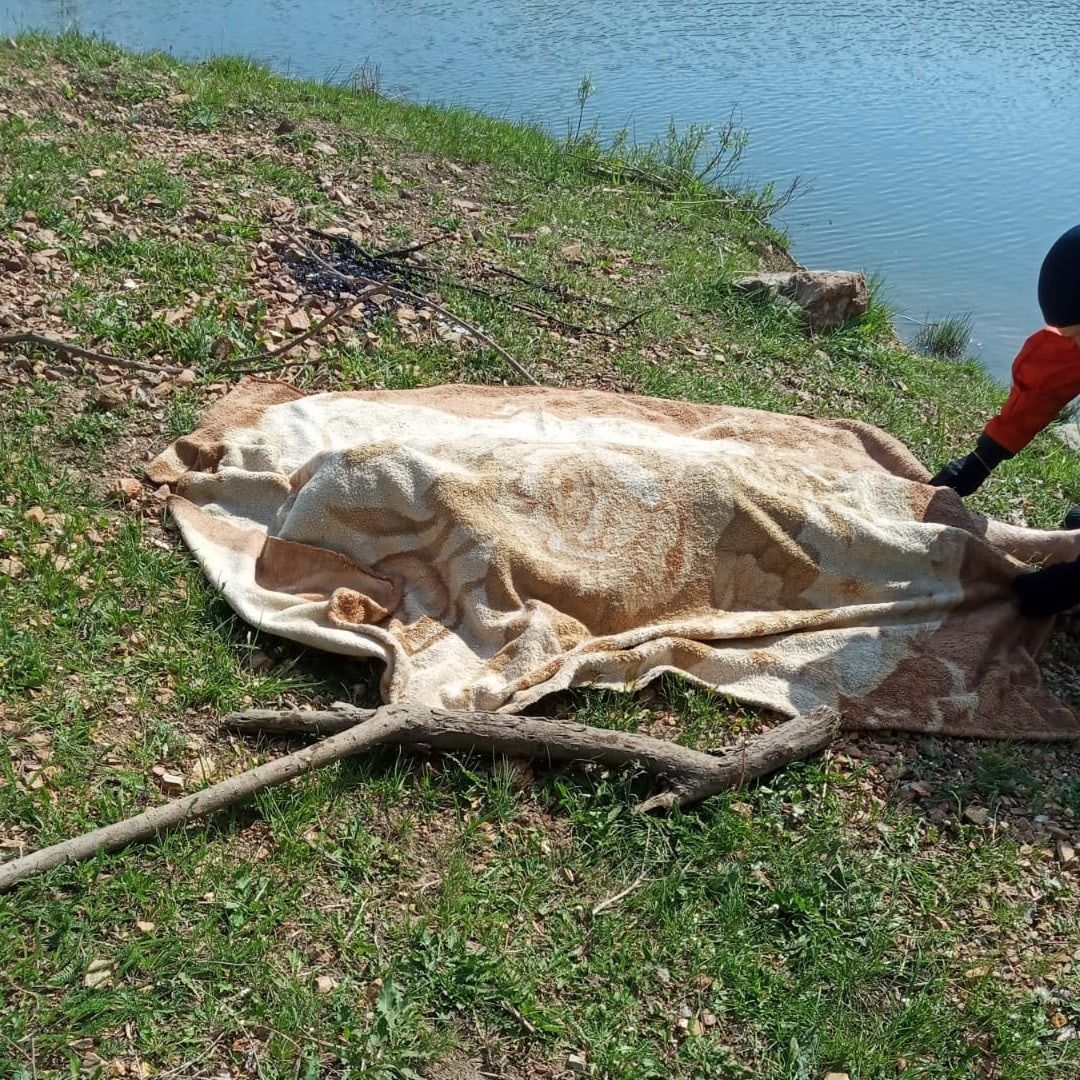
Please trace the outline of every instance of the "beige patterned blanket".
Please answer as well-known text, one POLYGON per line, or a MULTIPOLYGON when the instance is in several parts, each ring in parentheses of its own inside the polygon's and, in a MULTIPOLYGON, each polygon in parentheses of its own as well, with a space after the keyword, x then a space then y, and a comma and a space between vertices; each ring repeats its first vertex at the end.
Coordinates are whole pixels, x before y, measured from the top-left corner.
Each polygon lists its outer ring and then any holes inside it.
POLYGON ((790 715, 823 706, 839 708, 848 727, 1047 739, 1080 735, 1078 718, 1041 686, 1035 660, 1051 624, 1018 616, 1009 588, 1024 559, 1080 555, 1077 533, 1042 534, 971 517, 953 492, 927 486, 928 474, 901 444, 869 425, 586 391, 456 386, 417 391, 304 394, 280 383, 246 381, 212 407, 192 434, 179 440, 149 466, 150 479, 173 486, 170 510, 205 573, 242 617, 262 630, 337 653, 383 662, 382 696, 448 708, 520 712, 547 694, 573 686, 639 687, 663 672, 676 672, 735 699, 790 715))

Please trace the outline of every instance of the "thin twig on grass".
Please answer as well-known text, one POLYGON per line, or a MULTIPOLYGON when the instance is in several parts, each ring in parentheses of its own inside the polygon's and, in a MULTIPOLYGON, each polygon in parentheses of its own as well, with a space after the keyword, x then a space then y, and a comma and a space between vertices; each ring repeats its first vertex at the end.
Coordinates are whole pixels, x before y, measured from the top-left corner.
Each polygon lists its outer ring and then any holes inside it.
POLYGON ((691 805, 721 790, 735 787, 814 753, 831 743, 837 731, 837 717, 824 712, 800 716, 755 736, 736 750, 716 756, 652 737, 543 718, 490 713, 440 711, 420 706, 392 704, 372 711, 346 706, 320 713, 279 710, 253 710, 225 717, 226 724, 236 730, 257 731, 339 730, 320 742, 133 817, 0 864, 0 893, 29 877, 54 868, 82 861, 101 851, 113 851, 244 801, 255 794, 377 746, 396 745, 431 750, 462 750, 549 761, 584 761, 616 766, 636 765, 662 781, 667 787, 638 806, 640 812, 691 805))
POLYGON ((439 244, 452 236, 452 232, 448 232, 428 241, 419 242, 403 248, 385 250, 374 253, 375 259, 400 259, 414 253, 439 244))
POLYGON ((594 906, 591 913, 594 916, 612 908, 633 892, 645 882, 645 871, 643 871, 624 889, 594 906))
POLYGON ((45 335, 33 332, 20 331, 15 333, 0 335, 0 347, 12 346, 25 344, 47 349, 67 357, 88 360, 95 363, 131 370, 169 374, 180 374, 184 369, 178 366, 155 364, 125 359, 85 348, 45 335))
POLYGON ((605 329, 600 329, 569 321, 528 302, 515 299, 507 294, 487 289, 472 282, 448 279, 440 282, 437 274, 424 272, 424 276, 434 283, 441 283, 447 287, 473 293, 531 315, 568 332, 604 337, 614 337, 616 332, 605 329))
MULTIPOLYGON (((293 338, 288 340, 277 346, 239 359, 233 362, 216 366, 214 370, 220 373, 255 373, 276 368, 280 365, 260 366, 262 362, 282 356, 315 336, 338 319, 347 310, 367 293, 363 293, 355 300, 340 303, 337 307, 321 320, 293 338)), ((373 288, 365 292, 373 292, 373 288)))
POLYGON ((655 307, 643 310, 616 326, 612 332, 613 335, 617 335, 628 329, 646 316, 658 310, 658 307, 655 307))
POLYGON ((300 250, 327 271, 346 282, 377 286, 379 290, 427 307, 442 315, 496 352, 524 379, 532 385, 541 385, 540 381, 504 348, 481 330, 446 308, 415 292, 379 281, 366 275, 347 274, 335 267, 308 245, 297 243, 300 250))
POLYGON ((532 1035, 536 1033, 536 1026, 523 1015, 518 1009, 504 999, 501 1003, 504 1008, 516 1022, 518 1022, 528 1035, 532 1035))
POLYGON ((392 249, 369 253, 358 244, 349 235, 344 235, 313 227, 309 227, 307 231, 311 234, 331 242, 346 242, 353 246, 363 253, 364 257, 373 261, 399 259, 443 242, 453 236, 453 231, 448 231, 433 239, 416 243, 402 248, 392 249))
POLYGON ((624 305, 620 305, 603 296, 592 296, 574 290, 563 284, 546 282, 524 276, 517 272, 485 261, 482 265, 482 273, 489 277, 501 277, 538 289, 564 301, 570 301, 584 305, 595 305, 613 309, 627 310, 624 305))

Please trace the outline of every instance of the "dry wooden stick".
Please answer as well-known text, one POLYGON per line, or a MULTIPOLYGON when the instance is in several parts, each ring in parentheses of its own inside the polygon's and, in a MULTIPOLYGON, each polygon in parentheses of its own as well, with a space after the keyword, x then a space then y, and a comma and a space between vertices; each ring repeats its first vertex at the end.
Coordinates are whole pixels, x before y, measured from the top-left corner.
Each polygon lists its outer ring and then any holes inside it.
POLYGON ((716 756, 659 739, 544 718, 487 713, 450 712, 410 705, 389 705, 372 711, 343 706, 327 712, 311 712, 251 710, 226 717, 224 723, 241 731, 338 731, 324 740, 175 801, 0 865, 0 892, 33 875, 150 838, 157 833, 229 807, 259 792, 376 746, 394 745, 435 750, 465 750, 552 761, 589 761, 614 766, 637 765, 667 784, 667 789, 639 805, 642 812, 692 804, 719 791, 742 784, 812 754, 830 744, 837 731, 837 718, 825 713, 799 716, 750 739, 743 747, 716 756))
POLYGON ((326 270, 346 282, 353 282, 368 286, 378 286, 377 291, 382 291, 430 308, 465 330, 499 354, 519 375, 532 385, 541 385, 540 381, 504 348, 488 335, 456 314, 418 293, 382 282, 364 275, 347 274, 337 269, 318 253, 307 245, 297 243, 302 251, 326 270))
MULTIPOLYGON (((569 321, 528 302, 517 300, 506 294, 487 289, 472 282, 449 279, 444 279, 441 283, 451 288, 471 292, 538 318, 549 324, 554 325, 569 332, 611 338, 615 336, 615 331, 600 329, 569 321)), ((440 284, 439 275, 421 270, 422 275, 434 284, 440 284)))
POLYGON ((612 335, 617 335, 629 328, 648 315, 658 310, 658 306, 653 308, 645 309, 632 316, 614 328, 612 335))
POLYGON ((629 885, 612 896, 596 904, 592 909, 591 914, 596 916, 614 907, 644 883, 646 875, 644 869, 629 885))
MULTIPOLYGON (((369 288, 355 300, 340 303, 337 307, 321 320, 300 334, 276 346, 255 354, 240 358, 234 362, 218 366, 214 370, 219 372, 236 373, 240 372, 251 373, 261 371, 265 368, 251 366, 267 360, 282 356, 315 336, 335 321, 347 310, 366 294, 375 290, 369 288)), ((271 365, 272 369, 278 365, 271 365)))
POLYGON ((124 359, 78 346, 61 340, 37 333, 24 331, 0 336, 0 347, 25 344, 47 349, 68 357, 88 360, 98 363, 125 369, 168 374, 178 374, 184 369, 170 365, 156 365, 143 362, 124 359))
POLYGON ((584 305, 594 305, 616 310, 628 310, 625 305, 620 305, 603 296, 592 296, 572 289, 560 283, 554 284, 526 277, 510 269, 485 261, 482 265, 482 273, 489 277, 501 277, 541 290, 563 301, 574 302, 584 305))
MULTIPOLYGON (((452 230, 443 233, 438 237, 402 248, 385 250, 374 253, 375 259, 398 259, 439 244, 446 240, 454 235, 452 230)), ((332 234, 321 234, 330 237, 332 234)))
POLYGON ((368 253, 353 240, 351 236, 338 234, 314 227, 308 227, 308 232, 333 243, 345 242, 353 246, 363 253, 373 261, 388 259, 400 259, 406 256, 443 242, 454 235, 453 230, 448 230, 435 238, 413 244, 405 247, 368 253))
POLYGON ((25 878, 58 866, 82 861, 101 850, 114 851, 133 842, 147 839, 158 832, 210 814, 243 800, 257 792, 280 784, 386 740, 398 725, 397 717, 392 714, 350 728, 322 741, 211 786, 196 793, 151 809, 128 819, 101 828, 0 865, 0 893, 25 878))

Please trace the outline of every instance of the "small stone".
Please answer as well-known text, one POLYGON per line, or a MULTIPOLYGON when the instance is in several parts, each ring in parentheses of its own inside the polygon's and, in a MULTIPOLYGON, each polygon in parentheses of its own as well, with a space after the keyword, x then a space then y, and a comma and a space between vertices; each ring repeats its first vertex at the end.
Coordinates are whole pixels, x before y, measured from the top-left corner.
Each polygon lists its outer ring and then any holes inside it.
POLYGON ((315 151, 325 156, 338 156, 338 152, 336 148, 324 141, 316 141, 311 148, 315 151))
POLYGON ((825 1074, 824 1080, 850 1080, 849 1074, 845 1072, 830 1072, 825 1074))
POLYGON ((977 806, 969 806, 964 809, 962 816, 964 820, 972 824, 979 826, 983 826, 987 824, 989 813, 988 808, 977 806))
POLYGON ((163 766, 159 765, 153 768, 152 772, 160 788, 167 794, 174 795, 182 791, 184 786, 184 779, 180 774, 170 771, 163 766))
POLYGON ((104 988, 112 984, 112 964, 110 960, 103 958, 95 958, 90 964, 84 977, 84 986, 95 989, 104 988))
POLYGON ((89 171, 88 176, 93 179, 99 179, 104 177, 107 175, 107 171, 102 168, 94 168, 89 171))
POLYGON ((670 971, 665 967, 662 966, 657 968, 655 974, 657 981, 663 985, 671 984, 672 978, 670 971))
POLYGON ((134 501, 142 494, 143 488, 141 482, 133 477, 119 477, 110 482, 107 493, 114 501, 134 501))
POLYGON ((317 994, 324 995, 331 993, 338 985, 337 980, 327 975, 319 975, 315 981, 315 987, 317 994))
POLYGON ((1058 840, 1056 847, 1058 859, 1062 866, 1067 866, 1073 863, 1076 859, 1076 854, 1075 850, 1071 844, 1064 840, 1058 840))
POLYGON ((572 263, 580 263, 584 261, 583 254, 583 247, 581 243, 575 242, 564 246, 561 250, 562 256, 572 263))
POLYGON ((156 924, 150 921, 138 920, 134 923, 136 928, 140 933, 152 933, 156 928, 156 924))
POLYGON ((305 310, 301 309, 290 313, 286 316, 285 323, 288 330, 294 333, 300 333, 310 328, 311 322, 308 314, 305 310))
POLYGON ((30 522, 34 522, 38 524, 43 524, 47 516, 46 511, 40 506, 35 505, 23 513, 23 520, 30 522))
POLYGON ((110 412, 124 407, 126 400, 118 390, 107 387, 102 387, 95 392, 92 399, 95 406, 103 411, 110 412))
POLYGON ((573 1072, 579 1073, 583 1073, 587 1071, 587 1060, 584 1052, 579 1052, 568 1055, 566 1064, 568 1069, 573 1072))
POLYGON ((205 782, 211 779, 217 773, 217 768, 216 763, 213 758, 204 755, 197 758, 190 771, 191 778, 197 782, 205 782))
POLYGON ((25 564, 18 559, 13 557, 0 559, 0 574, 14 579, 22 576, 25 571, 25 564))

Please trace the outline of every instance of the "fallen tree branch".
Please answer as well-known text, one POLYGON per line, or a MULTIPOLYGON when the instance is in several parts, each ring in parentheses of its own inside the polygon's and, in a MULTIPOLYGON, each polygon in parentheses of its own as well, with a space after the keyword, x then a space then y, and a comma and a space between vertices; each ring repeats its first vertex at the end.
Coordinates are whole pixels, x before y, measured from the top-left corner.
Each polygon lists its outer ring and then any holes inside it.
MULTIPOLYGON (((467 750, 555 762, 586 761, 618 767, 634 763, 669 784, 669 789, 646 801, 638 809, 647 810, 689 805, 725 788, 734 787, 813 754, 831 742, 837 730, 837 718, 825 713, 800 716, 750 738, 744 745, 714 755, 641 734, 620 732, 546 718, 490 713, 453 712, 415 708, 407 710, 408 723, 390 741, 397 745, 420 746, 433 750, 467 750)), ((341 704, 328 711, 251 710, 226 716, 224 723, 234 730, 250 733, 295 734, 335 734, 403 706, 386 706, 372 711, 341 704)))
POLYGON ((628 177, 646 185, 668 193, 677 192, 683 185, 673 179, 628 163, 620 162, 609 164, 594 158, 589 158, 579 155, 578 160, 585 166, 586 170, 609 179, 622 180, 628 177))
POLYGON ((554 762, 585 761, 614 766, 637 765, 667 784, 667 789, 639 805, 641 812, 690 805, 724 789, 735 787, 819 751, 831 742, 837 731, 836 717, 822 713, 797 717, 749 739, 743 746, 716 756, 651 737, 544 718, 488 713, 450 712, 408 705, 390 705, 371 711, 343 705, 329 712, 311 712, 251 710, 226 717, 224 723, 237 731, 337 731, 321 741, 175 801, 0 865, 0 893, 32 875, 87 859, 99 851, 113 851, 239 803, 257 793, 374 747, 395 745, 432 750, 464 750, 554 762))
POLYGON ((26 331, 0 335, 0 347, 25 344, 47 349, 67 357, 89 360, 100 364, 119 367, 124 369, 167 374, 180 374, 184 368, 171 365, 158 365, 116 357, 109 354, 87 349, 46 335, 26 331))
POLYGON ((311 247, 297 242, 300 249, 325 270, 346 282, 378 287, 377 291, 381 291, 429 308, 456 324, 500 355, 522 378, 532 385, 541 385, 540 381, 502 346, 480 329, 449 310, 418 293, 374 279, 366 275, 347 274, 336 268, 311 247))

